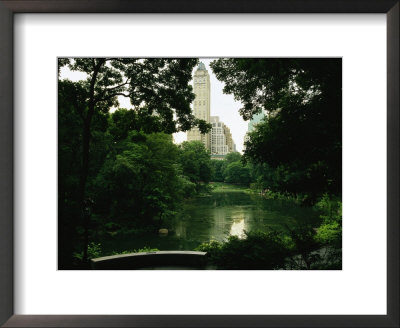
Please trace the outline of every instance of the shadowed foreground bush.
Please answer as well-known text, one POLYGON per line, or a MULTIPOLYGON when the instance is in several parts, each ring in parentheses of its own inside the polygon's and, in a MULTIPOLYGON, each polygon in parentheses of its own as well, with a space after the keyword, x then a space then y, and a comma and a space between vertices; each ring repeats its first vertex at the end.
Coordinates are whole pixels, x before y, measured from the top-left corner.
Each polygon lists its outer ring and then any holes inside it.
POLYGON ((278 270, 282 269, 287 270, 341 270, 342 266, 341 259, 341 247, 336 247, 325 242, 321 242, 318 237, 318 233, 312 228, 302 227, 296 229, 290 230, 288 235, 273 230, 266 232, 246 232, 246 238, 241 239, 236 236, 230 236, 226 242, 211 241, 200 245, 196 250, 207 252, 209 257, 209 263, 216 266, 218 269, 263 270, 278 270))
POLYGON ((261 269, 272 270, 285 268, 286 258, 291 255, 292 249, 291 240, 280 233, 275 231, 269 231, 267 232, 256 232, 246 233, 246 239, 241 239, 236 236, 230 236, 227 241, 223 243, 215 241, 201 244, 196 250, 208 252, 209 256, 209 263, 217 265, 219 269, 243 269, 248 270, 261 269))

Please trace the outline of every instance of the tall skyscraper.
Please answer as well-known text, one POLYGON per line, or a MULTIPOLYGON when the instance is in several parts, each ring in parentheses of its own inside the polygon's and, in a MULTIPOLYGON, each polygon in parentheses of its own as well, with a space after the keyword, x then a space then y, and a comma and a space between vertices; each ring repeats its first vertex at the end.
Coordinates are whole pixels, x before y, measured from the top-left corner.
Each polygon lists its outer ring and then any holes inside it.
MULTIPOLYGON (((210 122, 210 77, 206 68, 204 64, 201 61, 194 75, 194 87, 195 99, 193 105, 193 113, 195 117, 207 121, 205 122, 210 122)), ((197 127, 192 129, 187 132, 187 141, 201 141, 205 146, 206 150, 211 150, 211 145, 210 134, 201 134, 197 127)))
POLYGON ((194 75, 194 87, 195 99, 193 105, 193 113, 196 118, 201 119, 212 124, 212 130, 207 134, 201 134, 198 128, 193 128, 187 132, 187 141, 200 141, 204 144, 206 149, 211 153, 212 158, 223 159, 227 153, 234 151, 235 147, 230 130, 224 123, 219 120, 217 116, 210 117, 210 76, 204 64, 201 61, 194 75))

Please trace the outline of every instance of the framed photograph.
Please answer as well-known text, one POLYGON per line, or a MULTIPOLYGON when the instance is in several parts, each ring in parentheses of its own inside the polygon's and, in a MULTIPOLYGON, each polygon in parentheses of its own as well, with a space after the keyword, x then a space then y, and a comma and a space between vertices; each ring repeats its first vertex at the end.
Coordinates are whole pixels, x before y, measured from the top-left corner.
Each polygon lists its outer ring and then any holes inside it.
POLYGON ((278 1, 211 3, 112 1, 73 2, 69 1, 0 1, 1 119, 0 172, 1 219, 0 322, 4 327, 85 326, 110 327, 174 326, 181 327, 214 326, 317 327, 398 327, 399 115, 399 1, 310 1, 278 1))

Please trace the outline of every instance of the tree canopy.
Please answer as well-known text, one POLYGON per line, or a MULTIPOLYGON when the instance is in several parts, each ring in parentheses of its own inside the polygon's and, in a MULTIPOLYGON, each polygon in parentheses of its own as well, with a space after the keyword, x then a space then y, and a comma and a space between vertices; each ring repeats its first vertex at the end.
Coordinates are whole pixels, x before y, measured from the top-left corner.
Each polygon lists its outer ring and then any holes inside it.
MULTIPOLYGON (((63 67, 67 67, 69 71, 82 73, 83 79, 75 82, 67 79, 59 78, 59 163, 60 167, 59 182, 59 212, 60 224, 66 227, 59 236, 60 248, 67 249, 76 232, 75 227, 81 225, 84 231, 84 250, 83 259, 87 258, 93 201, 88 191, 109 153, 105 150, 114 148, 110 140, 122 147, 129 146, 129 142, 124 144, 118 142, 128 138, 130 131, 141 131, 148 134, 157 133, 171 133, 188 130, 195 126, 199 127, 202 132, 207 132, 210 126, 207 122, 195 118, 191 111, 190 105, 195 96, 191 85, 192 71, 198 60, 193 58, 172 59, 168 58, 150 58, 146 59, 128 58, 60 58, 58 69, 60 77, 63 67), (119 97, 129 98, 133 109, 129 111, 120 111, 109 120, 109 110, 119 108, 119 97)), ((120 154, 120 160, 129 158, 129 148, 126 153, 120 154)))
POLYGON ((250 183, 251 179, 250 175, 250 171, 248 167, 243 165, 240 161, 229 163, 224 171, 225 181, 229 183, 240 184, 248 185, 250 183))
POLYGON ((130 226, 151 225, 154 218, 160 219, 172 212, 181 195, 175 191, 180 190, 181 182, 177 165, 178 147, 173 144, 171 135, 161 133, 145 134, 141 132, 132 132, 124 143, 115 154, 108 157, 95 179, 93 189, 95 204, 95 210, 110 221, 130 226))
POLYGON ((236 100, 242 101, 243 107, 239 110, 245 120, 251 119, 253 115, 265 109, 267 118, 256 127, 246 145, 245 158, 253 163, 266 164, 275 171, 275 190, 284 192, 309 194, 312 199, 326 192, 337 194, 341 193, 341 148, 342 118, 341 59, 336 58, 310 59, 251 59, 238 58, 234 59, 218 59, 210 64, 218 79, 225 83, 224 92, 233 94, 236 100))
POLYGON ((67 66, 70 70, 85 73, 87 78, 78 82, 70 82, 76 88, 70 97, 70 101, 81 116, 92 115, 90 111, 93 105, 97 111, 108 112, 111 107, 119 108, 118 97, 124 97, 129 98, 135 112, 143 120, 151 118, 146 126, 142 124, 142 128, 146 128, 154 132, 160 132, 171 133, 179 131, 185 131, 202 122, 192 115, 190 105, 194 98, 192 87, 189 83, 192 78, 192 69, 197 64, 198 59, 187 58, 177 59, 151 58, 146 59, 126 58, 61 58, 59 62, 59 68, 67 66))
POLYGON ((182 168, 184 175, 188 177, 191 182, 198 184, 202 182, 208 183, 211 179, 212 169, 210 155, 201 141, 194 141, 188 142, 186 141, 181 144, 179 148, 180 149, 179 162, 182 168))

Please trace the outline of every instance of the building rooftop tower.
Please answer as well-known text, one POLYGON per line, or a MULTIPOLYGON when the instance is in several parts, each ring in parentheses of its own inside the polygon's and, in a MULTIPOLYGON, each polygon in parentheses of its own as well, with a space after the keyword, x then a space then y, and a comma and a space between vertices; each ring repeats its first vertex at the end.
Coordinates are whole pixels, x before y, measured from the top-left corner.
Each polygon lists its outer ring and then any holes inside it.
POLYGON ((206 71, 206 68, 203 62, 200 62, 197 70, 202 70, 206 71))

